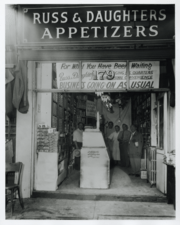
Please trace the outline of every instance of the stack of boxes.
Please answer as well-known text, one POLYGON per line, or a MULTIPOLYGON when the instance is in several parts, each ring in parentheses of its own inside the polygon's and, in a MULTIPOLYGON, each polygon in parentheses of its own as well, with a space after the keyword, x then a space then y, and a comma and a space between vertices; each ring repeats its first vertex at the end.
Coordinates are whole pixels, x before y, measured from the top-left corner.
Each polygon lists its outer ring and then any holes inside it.
POLYGON ((58 152, 58 144, 59 132, 55 130, 57 129, 55 128, 49 128, 45 125, 41 125, 41 123, 38 127, 37 138, 37 151, 40 152, 58 152))

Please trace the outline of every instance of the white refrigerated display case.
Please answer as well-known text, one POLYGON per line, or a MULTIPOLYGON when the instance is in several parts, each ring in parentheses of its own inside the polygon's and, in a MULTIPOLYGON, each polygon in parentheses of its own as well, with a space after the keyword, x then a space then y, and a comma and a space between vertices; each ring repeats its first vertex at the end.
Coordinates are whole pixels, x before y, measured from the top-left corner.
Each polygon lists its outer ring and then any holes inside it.
POLYGON ((80 188, 90 188, 107 189, 109 188, 110 180, 110 161, 106 146, 104 140, 102 133, 97 129, 86 129, 83 133, 83 146, 81 150, 81 155, 80 176, 80 188))

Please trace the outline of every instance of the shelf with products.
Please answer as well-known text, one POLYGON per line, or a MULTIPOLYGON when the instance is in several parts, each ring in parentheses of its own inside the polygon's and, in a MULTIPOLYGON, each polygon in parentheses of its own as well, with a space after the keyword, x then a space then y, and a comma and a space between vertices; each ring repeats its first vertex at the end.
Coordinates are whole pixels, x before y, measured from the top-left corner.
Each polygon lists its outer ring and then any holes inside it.
POLYGON ((58 102, 59 106, 63 107, 63 94, 59 93, 58 94, 58 102))
POLYGON ((52 100, 57 103, 58 103, 58 93, 52 93, 52 100))
POLYGON ((65 144, 59 152, 59 155, 58 162, 61 162, 68 157, 69 149, 69 145, 66 146, 65 144))
MULTIPOLYGON (((67 171, 68 170, 67 165, 69 150, 69 123, 68 118, 69 120, 69 114, 70 108, 69 110, 70 105, 67 101, 69 96, 65 93, 52 93, 52 103, 51 107, 52 107, 51 119, 51 123, 52 127, 56 127, 59 133, 58 152, 58 184, 62 182, 66 177, 67 171), (60 172, 59 170, 60 167, 60 172)), ((55 89, 57 87, 53 86, 55 82, 56 73, 55 68, 55 64, 53 67, 54 73, 52 85, 55 89)))
POLYGON ((57 99, 56 98, 56 96, 53 96, 54 101, 56 104, 56 100, 57 100, 57 124, 58 129, 60 134, 59 151, 59 159, 58 163, 60 164, 66 161, 68 163, 64 163, 65 167, 73 163, 73 149, 74 151, 73 142, 73 133, 74 131, 77 127, 78 122, 83 122, 85 125, 86 119, 86 101, 83 94, 76 94, 58 93, 57 95, 57 99))
POLYGON ((52 115, 57 117, 57 103, 53 102, 52 105, 52 115))
POLYGON ((77 109, 77 123, 80 122, 82 122, 84 125, 86 122, 86 102, 84 100, 79 100, 78 98, 77 109), (81 103, 78 102, 80 101, 81 103))
POLYGON ((143 139, 143 148, 144 150, 148 148, 151 144, 151 135, 150 137, 151 131, 151 95, 148 93, 139 93, 132 97, 132 122, 138 125, 139 129, 139 132, 142 133, 143 139))
POLYGON ((61 161, 68 158, 69 153, 70 155, 73 138, 74 124, 73 122, 74 120, 73 110, 75 102, 74 101, 74 96, 71 94, 63 94, 63 97, 62 95, 60 96, 61 100, 61 104, 63 101, 63 104, 61 110, 61 119, 59 119, 59 128, 63 134, 64 136, 64 143, 66 143, 66 144, 62 146, 61 145, 62 149, 60 156, 59 156, 61 161), (62 127, 63 125, 63 129, 62 127))
POLYGON ((46 127, 45 128, 40 124, 39 123, 37 130, 37 152, 53 152, 58 153, 59 149, 58 148, 59 136, 59 132, 54 129, 46 127))
POLYGON ((56 128, 58 131, 58 93, 52 93, 52 98, 51 96, 52 101, 51 106, 51 126, 52 128, 56 128))
POLYGON ((70 145, 69 138, 69 122, 71 122, 67 119, 69 119, 69 112, 67 109, 67 96, 68 95, 59 93, 58 96, 58 127, 60 134, 59 148, 58 167, 58 184, 60 184, 67 176, 68 172, 68 166, 69 150, 70 147, 68 146, 70 145))

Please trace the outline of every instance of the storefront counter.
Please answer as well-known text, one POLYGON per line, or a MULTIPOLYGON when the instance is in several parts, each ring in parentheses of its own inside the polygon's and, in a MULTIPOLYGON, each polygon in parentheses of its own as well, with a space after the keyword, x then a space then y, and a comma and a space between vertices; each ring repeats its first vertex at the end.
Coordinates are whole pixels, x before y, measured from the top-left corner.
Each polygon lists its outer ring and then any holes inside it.
POLYGON ((105 189, 109 188, 110 180, 110 161, 106 146, 101 132, 95 129, 87 129, 83 134, 83 146, 81 150, 81 154, 80 175, 80 188, 94 188, 105 189))

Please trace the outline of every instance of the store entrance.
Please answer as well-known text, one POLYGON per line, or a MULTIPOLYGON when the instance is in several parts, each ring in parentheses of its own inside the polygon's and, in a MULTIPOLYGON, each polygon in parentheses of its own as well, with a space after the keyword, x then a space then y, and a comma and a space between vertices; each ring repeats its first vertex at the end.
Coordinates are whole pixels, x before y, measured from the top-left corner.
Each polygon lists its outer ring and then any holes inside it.
MULTIPOLYGON (((52 191, 61 195, 65 196, 65 194, 84 195, 90 194, 90 195, 133 196, 139 196, 164 197, 155 187, 151 188, 151 183, 146 183, 151 181, 152 176, 148 177, 148 163, 148 147, 150 146, 151 126, 150 120, 151 114, 151 94, 147 92, 132 93, 108 92, 104 92, 103 94, 90 92, 86 92, 77 93, 76 91, 72 92, 58 91, 54 77, 54 69, 52 72, 52 65, 48 63, 37 69, 37 88, 45 90, 37 92, 36 118, 35 135, 37 138, 35 142, 37 154, 35 160, 35 179, 34 186, 35 192, 42 191, 52 191), (144 173, 142 177, 131 176, 131 163, 129 162, 127 167, 123 166, 123 157, 120 150, 120 162, 110 167, 110 179, 109 188, 105 189, 80 188, 80 177, 81 175, 80 164, 78 169, 78 161, 80 162, 80 151, 77 151, 73 141, 73 133, 77 128, 77 124, 81 121, 84 125, 84 130, 87 127, 96 128, 97 111, 99 114, 100 130, 106 146, 108 137, 107 127, 109 122, 113 122, 113 132, 117 124, 122 132, 122 125, 126 123, 129 132, 131 123, 138 125, 138 130, 143 136, 143 147, 141 164, 141 168, 144 173), (48 128, 54 128, 49 130, 54 134, 47 134, 48 128), (46 79, 43 79, 43 74, 46 74, 46 79), (58 139, 55 135, 58 134, 58 139)), ((152 169, 152 174, 157 172, 152 169)))
MULTIPOLYGON (((150 132, 151 126, 150 122, 151 112, 151 97, 150 93, 110 93, 105 93, 56 93, 52 93, 51 98, 51 127, 56 128, 60 135, 59 145, 58 168, 58 189, 56 193, 66 195, 93 195, 122 196, 133 196, 156 197, 165 198, 156 188, 150 188, 147 175, 147 150, 150 143, 150 132), (80 166, 81 154, 79 154, 73 141, 73 133, 77 128, 78 123, 82 121, 84 130, 88 127, 96 128, 97 122, 97 112, 99 112, 100 118, 100 129, 106 145, 108 147, 108 142, 110 135, 108 126, 109 122, 112 122, 112 132, 114 132, 117 125, 122 133, 124 123, 127 127, 130 134, 130 125, 133 124, 138 125, 137 128, 139 132, 143 135, 143 149, 141 158, 141 168, 142 172, 139 177, 130 175, 132 170, 132 167, 129 158, 128 159, 123 155, 121 148, 122 144, 118 143, 120 155, 120 159, 117 159, 116 164, 108 148, 108 152, 110 159, 110 184, 108 189, 80 188, 80 183, 81 171, 80 166)), ((90 136, 88 140, 93 141, 90 136)))
MULTIPOLYGON (((91 126, 95 128, 96 124, 96 118, 97 110, 100 114, 100 130, 104 138, 107 148, 109 143, 108 141, 111 133, 115 131, 115 127, 118 125, 121 133, 123 131, 122 124, 127 125, 127 129, 130 134, 130 126, 132 123, 140 125, 138 130, 144 134, 144 144, 141 164, 141 168, 145 170, 146 168, 146 149, 149 144, 150 136, 150 94, 142 94, 112 93, 94 94, 85 93, 77 94, 66 94, 74 99, 74 111, 73 120, 74 124, 81 122, 83 123, 85 128, 91 126), (110 121, 112 124, 112 129, 107 128, 110 121), (146 119, 147 126, 144 125, 145 121, 146 119)), ((120 157, 115 164, 112 157, 112 153, 108 151, 111 163, 110 170, 110 184, 109 189, 104 190, 102 189, 84 189, 80 188, 80 167, 78 170, 78 156, 80 160, 80 155, 76 155, 72 153, 69 157, 68 176, 59 186, 58 190, 60 193, 79 194, 99 194, 122 195, 139 195, 152 196, 160 194, 158 190, 149 188, 146 177, 138 177, 129 175, 131 172, 131 166, 129 158, 128 159, 123 155, 123 151, 121 150, 122 144, 118 143, 120 155, 120 157)))

